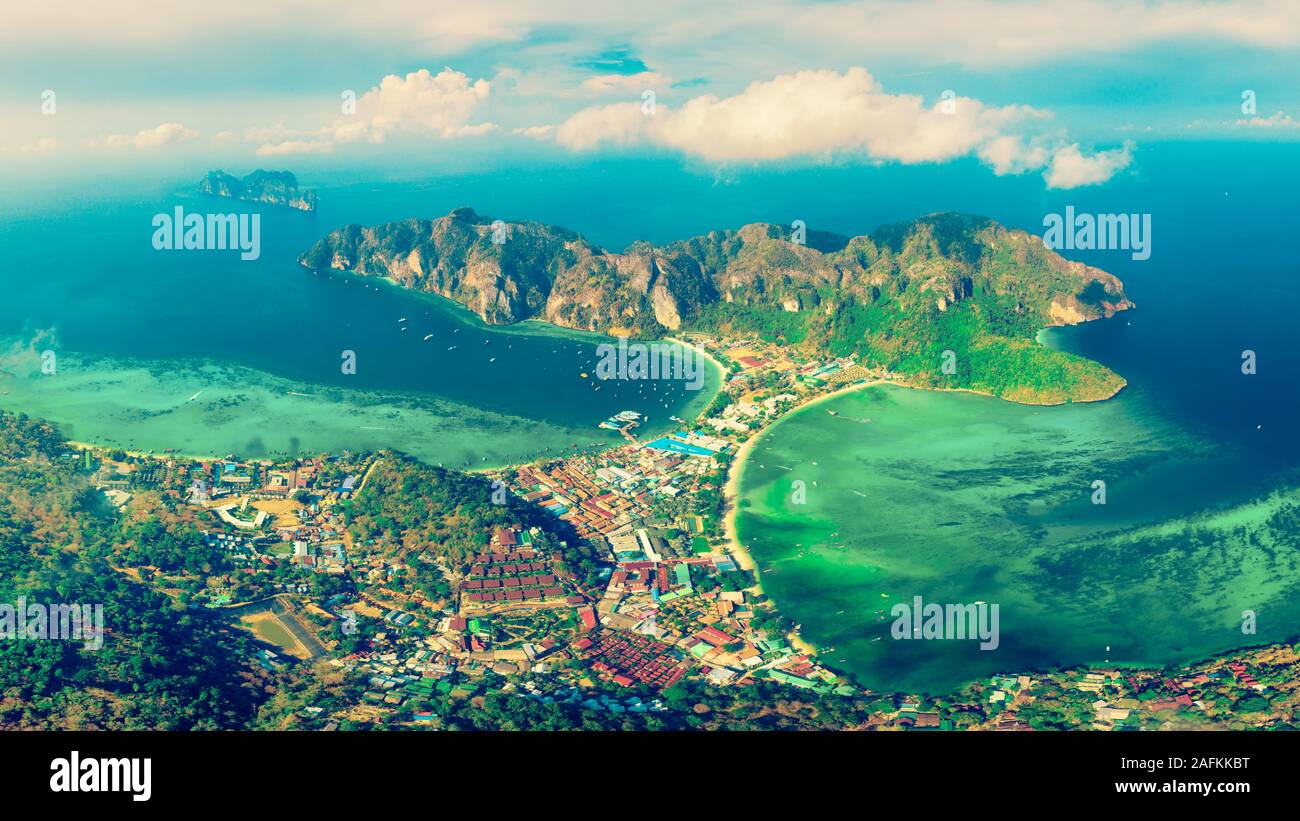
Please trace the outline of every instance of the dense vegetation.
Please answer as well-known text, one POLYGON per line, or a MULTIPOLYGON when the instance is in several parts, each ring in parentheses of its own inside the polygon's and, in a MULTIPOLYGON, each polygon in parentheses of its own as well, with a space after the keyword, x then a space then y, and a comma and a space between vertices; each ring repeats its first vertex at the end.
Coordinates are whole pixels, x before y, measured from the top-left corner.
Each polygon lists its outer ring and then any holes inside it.
MULTIPOLYGON (((582 698, 661 700, 663 712, 619 713, 565 701, 569 684, 535 675, 533 681, 558 696, 553 704, 523 695, 520 676, 450 674, 447 690, 386 713, 379 725, 355 709, 368 683, 353 673, 301 666, 273 674, 254 664, 258 642, 203 608, 184 608, 182 595, 173 597, 136 580, 142 563, 203 579, 217 560, 195 539, 194 521, 150 501, 120 514, 89 484, 86 462, 72 454, 50 425, 0 411, 0 603, 34 602, 102 605, 106 633, 99 649, 80 641, 0 639, 0 728, 201 729, 317 729, 332 721, 344 729, 410 725, 414 711, 431 711, 437 727, 456 730, 603 730, 834 729, 874 727, 912 698, 896 694, 821 694, 761 679, 724 689, 688 679, 660 693, 642 687, 620 688, 598 683, 582 690, 582 698)), ((537 525, 579 575, 591 560, 575 538, 563 547, 553 520, 506 495, 504 504, 494 504, 488 480, 426 466, 395 454, 385 454, 348 510, 349 525, 381 549, 432 555, 454 566, 480 550, 492 525, 537 525)), ((1135 711, 1123 726, 1294 726, 1294 672, 1300 646, 1282 644, 1225 656, 1247 658, 1266 691, 1256 693, 1223 674, 1199 694, 1207 712, 1135 711)), ((1030 701, 1020 705, 1015 718, 1035 728, 1065 729, 1091 726, 1094 695, 1065 683, 1069 674, 1039 674, 1030 701)), ((1279 561, 1292 561, 1300 508, 1287 499, 1258 513, 1261 523, 1227 525, 1256 551, 1279 561)), ((977 682, 950 696, 929 700, 927 707, 955 728, 985 723, 994 713, 987 682, 977 682)), ((1197 551, 1221 549, 1224 531, 1206 526, 1164 536, 1194 558, 1197 551)), ((1165 675, 1143 675, 1149 684, 1128 695, 1140 703, 1171 698, 1165 675)), ((370 619, 342 645, 345 652, 359 650, 385 623, 370 619)), ((759 612, 754 629, 783 633, 790 625, 776 613, 759 612)), ((1127 694, 1128 679, 1109 681, 1101 695, 1113 701, 1127 694)), ((331 596, 341 581, 316 574, 317 595, 331 596)), ((720 578, 723 589, 749 583, 738 574, 720 578)), ((1084 552, 1083 561, 1118 560, 1084 552)), ((1177 574, 1163 580, 1172 585, 1189 583, 1177 574)), ((1044 566, 1049 576, 1065 575, 1059 566, 1044 566)), ((1139 562, 1134 570, 1160 577, 1139 562)), ((1211 662, 1169 673, 1221 665, 1211 662)), ((562 662, 578 673, 583 662, 562 662)))
POLYGON ((437 220, 411 220, 368 228, 352 225, 333 233, 303 254, 300 261, 311 268, 344 268, 361 274, 390 276, 410 287, 435 292, 468 306, 489 322, 506 323, 537 317, 561 326, 605 332, 624 331, 647 338, 689 329, 723 337, 754 336, 819 355, 858 355, 864 363, 908 376, 921 385, 977 390, 1028 403, 1107 398, 1124 385, 1122 378, 1097 363, 1048 349, 1034 341, 1041 327, 1102 317, 1128 307, 1121 282, 1103 271, 1067 261, 1046 247, 1041 239, 983 218, 950 213, 935 214, 852 238, 812 232, 801 241, 783 226, 756 224, 659 246, 637 241, 620 255, 595 247, 569 230, 528 222, 511 223, 501 242, 491 219, 460 208, 437 220))
POLYGON ((540 527, 543 532, 539 546, 555 552, 563 569, 582 582, 597 571, 596 555, 590 547, 559 520, 537 506, 525 502, 484 477, 428 465, 400 454, 385 453, 380 457, 359 494, 339 507, 345 524, 356 542, 373 546, 388 556, 405 561, 415 572, 414 586, 433 599, 447 590, 441 567, 460 572, 476 555, 487 549, 493 528, 503 526, 540 527))
POLYGON ((1103 398, 1122 388, 1123 379, 1091 360, 1046 348, 1034 340, 1040 328, 1055 321, 1051 307, 1073 310, 1081 319, 1101 316, 1124 301, 1119 281, 1095 269, 1075 269, 1026 234, 1006 230, 988 220, 942 213, 906 224, 884 227, 871 236, 821 243, 825 253, 792 245, 784 228, 752 225, 734 234, 725 231, 712 248, 701 248, 698 241, 670 247, 699 256, 736 284, 729 300, 703 306, 686 319, 691 329, 724 336, 753 335, 771 342, 839 356, 857 355, 863 364, 905 375, 923 386, 974 390, 1018 401, 1044 403, 1103 398))
POLYGON ((210 729, 242 727, 254 716, 265 686, 264 675, 248 664, 255 649, 248 637, 202 612, 178 609, 170 599, 116 570, 108 559, 133 549, 123 538, 115 512, 88 483, 79 460, 66 457, 60 437, 48 424, 0 412, 0 601, 16 605, 21 596, 29 603, 102 605, 105 637, 98 650, 81 641, 17 638, 0 641, 0 728, 210 729))

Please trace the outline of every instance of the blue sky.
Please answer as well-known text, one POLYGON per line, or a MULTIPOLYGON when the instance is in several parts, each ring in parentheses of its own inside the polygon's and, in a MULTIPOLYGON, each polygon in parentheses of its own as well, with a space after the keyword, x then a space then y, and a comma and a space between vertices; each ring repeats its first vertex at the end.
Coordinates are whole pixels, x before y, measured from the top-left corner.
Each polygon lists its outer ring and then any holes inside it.
POLYGON ((494 158, 576 158, 643 153, 730 175, 756 165, 862 163, 932 164, 973 158, 994 175, 1035 175, 1050 190, 1100 185, 1135 168, 1144 142, 1190 139, 1296 141, 1300 134, 1300 5, 1294 2, 1112 2, 1105 0, 854 2, 633 3, 543 2, 236 2, 195 6, 150 2, 69 3, 55 0, 8 13, 0 38, 0 166, 33 174, 146 164, 304 167, 344 167, 434 157, 445 163, 492 164, 494 158))

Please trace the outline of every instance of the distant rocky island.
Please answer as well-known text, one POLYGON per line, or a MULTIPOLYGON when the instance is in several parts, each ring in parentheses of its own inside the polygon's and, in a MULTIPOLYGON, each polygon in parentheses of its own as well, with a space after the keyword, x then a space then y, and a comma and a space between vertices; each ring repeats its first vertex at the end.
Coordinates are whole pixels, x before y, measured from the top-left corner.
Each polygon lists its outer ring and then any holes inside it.
POLYGON ((567 328, 654 338, 676 331, 699 331, 726 337, 759 336, 785 345, 837 356, 858 355, 862 364, 888 369, 924 386, 972 389, 1021 402, 1048 403, 1102 399, 1113 395, 1126 384, 1120 376, 1092 360, 1046 348, 1035 340, 1040 328, 1103 318, 1131 307, 1120 281, 1110 273, 1062 258, 1035 236, 977 216, 940 212, 853 238, 809 230, 801 238, 789 227, 758 223, 658 246, 638 240, 621 253, 606 251, 567 229, 530 222, 502 222, 462 207, 438 219, 413 219, 371 227, 350 225, 331 233, 299 258, 305 267, 387 277, 407 287, 440 295, 464 304, 489 323, 506 324, 534 317, 567 328))
POLYGON ((288 171, 267 171, 258 169, 241 179, 220 170, 208 172, 198 185, 198 190, 202 193, 211 195, 284 206, 314 213, 318 204, 315 191, 306 190, 300 191, 295 175, 288 171))

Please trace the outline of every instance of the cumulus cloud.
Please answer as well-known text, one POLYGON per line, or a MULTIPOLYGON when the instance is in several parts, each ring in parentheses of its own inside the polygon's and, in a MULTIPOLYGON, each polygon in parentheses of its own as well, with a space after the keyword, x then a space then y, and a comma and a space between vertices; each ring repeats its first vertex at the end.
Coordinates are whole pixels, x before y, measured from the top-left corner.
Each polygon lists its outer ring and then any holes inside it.
MULTIPOLYGON (((434 76, 426 68, 400 77, 390 74, 357 101, 357 115, 367 118, 365 138, 373 142, 383 142, 391 133, 407 131, 449 137, 462 136, 486 125, 474 126, 467 132, 468 122, 480 105, 486 101, 490 92, 490 83, 482 79, 473 81, 463 73, 446 68, 434 76)), ((342 122, 341 128, 353 127, 352 134, 360 136, 352 123, 342 122)))
MULTIPOLYGON (((625 145, 645 139, 654 142, 661 130, 644 112, 640 103, 627 102, 587 108, 575 114, 556 128, 556 139, 561 145, 574 150, 588 150, 605 143, 625 145)), ((660 106, 656 113, 666 117, 670 115, 667 108, 660 106)))
POLYGON ((450 139, 479 136, 497 131, 499 127, 491 122, 469 123, 489 97, 491 85, 486 79, 473 80, 464 73, 447 68, 435 75, 425 68, 403 76, 388 75, 355 101, 355 113, 342 115, 330 125, 313 131, 294 130, 282 125, 248 129, 245 138, 263 144, 256 150, 260 156, 299 153, 327 153, 337 145, 363 142, 377 144, 386 142, 391 136, 401 134, 450 139))
POLYGON ((648 144, 678 150, 685 154, 715 163, 772 161, 793 158, 859 157, 866 160, 911 163, 939 162, 975 155, 1001 175, 1048 168, 1047 179, 1052 188, 1103 182, 1129 163, 1128 149, 1086 156, 1078 146, 1033 133, 1033 123, 1050 118, 1050 113, 1026 106, 989 107, 977 100, 950 95, 930 106, 918 95, 888 94, 866 69, 857 67, 845 71, 802 71, 750 84, 743 92, 725 99, 711 94, 694 97, 676 109, 660 104, 651 110, 632 102, 588 107, 569 118, 555 130, 558 144, 580 152, 608 145, 648 144))
POLYGON ((1043 115, 1026 106, 991 108, 969 98, 954 98, 928 108, 920 96, 887 94, 865 68, 851 68, 846 72, 802 71, 751 84, 740 94, 725 98, 709 95, 697 96, 675 110, 659 104, 652 115, 643 113, 641 105, 627 103, 586 109, 565 122, 556 133, 560 144, 573 148, 589 148, 606 141, 623 144, 644 140, 713 161, 771 160, 799 156, 824 156, 860 152, 873 159, 910 163, 942 161, 966 155, 998 135, 1006 125, 1043 115))
POLYGON ((1125 144, 1122 148, 1085 155, 1076 143, 1064 146, 1055 151, 1045 176, 1049 188, 1067 189, 1104 182, 1131 163, 1131 144, 1125 144))
POLYGON ((1050 155, 1048 148, 1040 143, 1036 144, 1016 135, 1006 135, 991 140, 980 147, 978 152, 979 158, 992 167, 995 173, 999 175, 1022 173, 1042 168, 1047 165, 1050 155))
POLYGON ((85 146, 89 148, 108 147, 112 148, 133 147, 140 149, 149 149, 188 141, 200 136, 197 131, 187 128, 182 123, 161 123, 154 128, 142 130, 134 135, 116 134, 92 138, 85 142, 85 146))

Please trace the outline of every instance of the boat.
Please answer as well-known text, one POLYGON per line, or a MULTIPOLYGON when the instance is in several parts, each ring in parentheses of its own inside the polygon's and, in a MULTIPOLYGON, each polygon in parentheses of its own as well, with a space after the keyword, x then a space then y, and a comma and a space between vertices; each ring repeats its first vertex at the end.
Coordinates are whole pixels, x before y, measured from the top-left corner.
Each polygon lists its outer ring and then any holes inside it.
POLYGON ((408 321, 406 317, 401 317, 403 318, 399 318, 398 322, 400 323, 408 321))
POLYGON ((429 333, 431 334, 428 334, 423 337, 423 341, 427 341, 433 337, 433 333, 429 333))
POLYGON ((450 346, 447 350, 450 351, 454 351, 458 346, 452 345, 454 346, 450 346))
MULTIPOLYGON (((625 410, 615 414, 607 419, 598 426, 602 428, 613 430, 621 430, 627 427, 635 426, 649 418, 638 412, 629 410, 625 410)), ((598 386, 595 390, 599 390, 598 386)))

